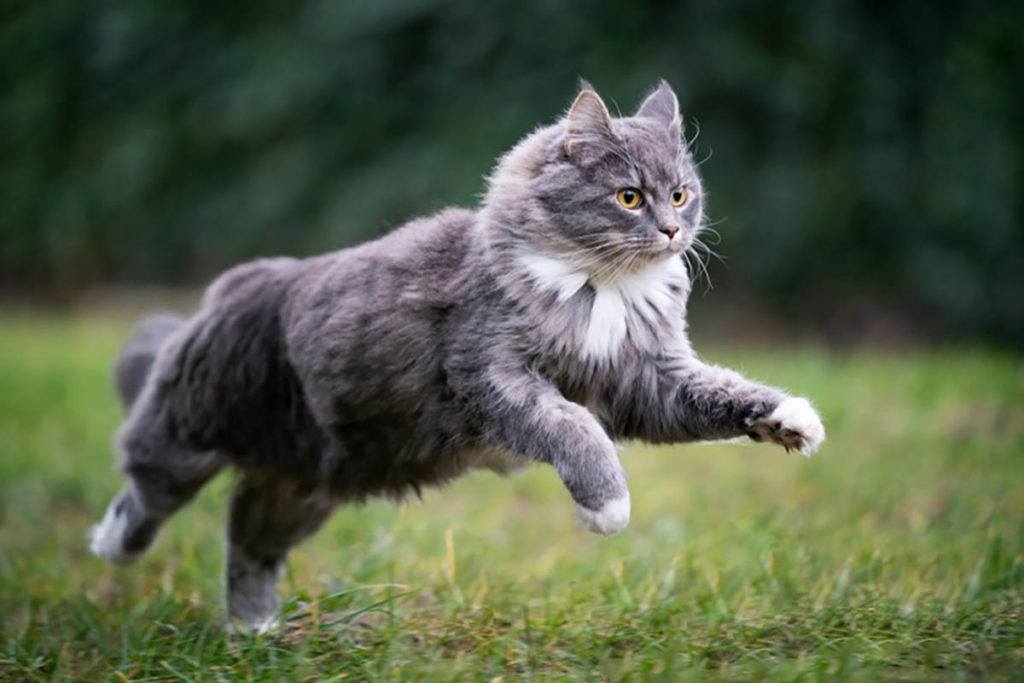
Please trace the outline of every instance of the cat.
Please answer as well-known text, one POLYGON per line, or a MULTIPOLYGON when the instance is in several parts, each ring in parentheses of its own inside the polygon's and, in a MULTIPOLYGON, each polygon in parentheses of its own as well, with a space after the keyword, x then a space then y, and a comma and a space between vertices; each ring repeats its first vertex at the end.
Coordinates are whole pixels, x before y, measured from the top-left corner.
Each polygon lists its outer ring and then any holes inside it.
POLYGON ((259 633, 278 624, 277 580, 289 548, 316 531, 338 504, 382 496, 398 499, 480 467, 504 473, 536 462, 552 465, 574 501, 583 526, 598 534, 615 534, 630 521, 630 495, 614 442, 623 438, 663 443, 750 437, 810 454, 823 443, 825 430, 810 402, 700 361, 688 341, 684 314, 692 280, 685 261, 704 225, 703 192, 695 161, 684 139, 677 96, 663 80, 630 117, 613 118, 597 92, 585 82, 564 118, 525 137, 498 161, 479 210, 453 208, 408 223, 374 242, 316 257, 261 259, 233 268, 214 280, 192 318, 145 318, 120 356, 115 375, 127 415, 114 440, 126 483, 91 534, 91 551, 115 564, 131 563, 151 544, 161 524, 228 463, 242 471, 230 502, 227 553, 227 607, 232 624, 259 633))

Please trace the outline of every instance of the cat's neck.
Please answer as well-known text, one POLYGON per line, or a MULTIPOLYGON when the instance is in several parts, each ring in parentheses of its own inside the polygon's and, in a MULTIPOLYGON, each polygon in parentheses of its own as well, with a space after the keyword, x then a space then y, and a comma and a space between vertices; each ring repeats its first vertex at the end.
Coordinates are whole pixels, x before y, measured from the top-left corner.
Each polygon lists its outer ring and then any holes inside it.
POLYGON ((628 343, 645 351, 659 351, 675 345, 685 345, 685 308, 691 284, 686 267, 679 255, 669 255, 636 268, 608 273, 589 271, 563 254, 522 243, 506 241, 489 245, 491 274, 507 298, 539 322, 536 330, 546 330, 554 347, 569 349, 581 359, 602 364, 616 361, 628 343))

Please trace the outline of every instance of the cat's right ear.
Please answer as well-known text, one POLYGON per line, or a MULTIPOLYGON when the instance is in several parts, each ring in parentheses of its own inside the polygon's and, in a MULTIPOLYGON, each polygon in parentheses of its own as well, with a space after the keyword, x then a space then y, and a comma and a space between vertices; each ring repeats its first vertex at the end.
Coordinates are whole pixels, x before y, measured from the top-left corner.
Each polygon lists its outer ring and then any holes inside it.
POLYGON ((677 139, 681 136, 682 124, 677 96, 666 80, 662 79, 659 84, 645 99, 636 112, 635 116, 645 118, 651 118, 659 121, 668 126, 672 136, 677 139))
POLYGON ((565 119, 565 150, 568 155, 574 156, 589 148, 615 141, 611 118, 606 105, 597 93, 584 82, 580 83, 584 87, 576 98, 565 119))

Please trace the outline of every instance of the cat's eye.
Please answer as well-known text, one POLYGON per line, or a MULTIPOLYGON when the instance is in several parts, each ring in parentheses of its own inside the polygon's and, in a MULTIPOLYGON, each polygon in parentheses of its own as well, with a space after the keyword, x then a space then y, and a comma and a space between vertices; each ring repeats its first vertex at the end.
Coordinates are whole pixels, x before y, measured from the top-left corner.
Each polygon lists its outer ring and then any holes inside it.
POLYGON ((671 193, 671 201, 674 207, 680 207, 684 205, 688 198, 688 191, 684 188, 679 188, 671 193))
POLYGON ((643 200, 641 192, 635 188, 624 188, 617 192, 616 197, 619 204, 623 207, 629 209, 635 209, 639 207, 643 200))

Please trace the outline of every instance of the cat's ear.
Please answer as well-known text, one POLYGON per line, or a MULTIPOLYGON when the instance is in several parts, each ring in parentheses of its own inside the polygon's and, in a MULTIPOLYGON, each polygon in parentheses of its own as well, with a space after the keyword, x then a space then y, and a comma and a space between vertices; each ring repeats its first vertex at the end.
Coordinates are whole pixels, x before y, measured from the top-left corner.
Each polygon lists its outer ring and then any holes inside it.
POLYGON ((570 156, 582 149, 596 144, 612 142, 615 138, 612 129, 611 117, 605 104, 595 90, 585 81, 581 81, 581 90, 567 114, 565 122, 565 149, 570 156))
POLYGON ((659 84, 645 99, 636 112, 635 116, 638 117, 655 119, 670 127, 670 130, 675 137, 681 136, 682 125, 677 96, 671 87, 665 80, 661 80, 659 84))

